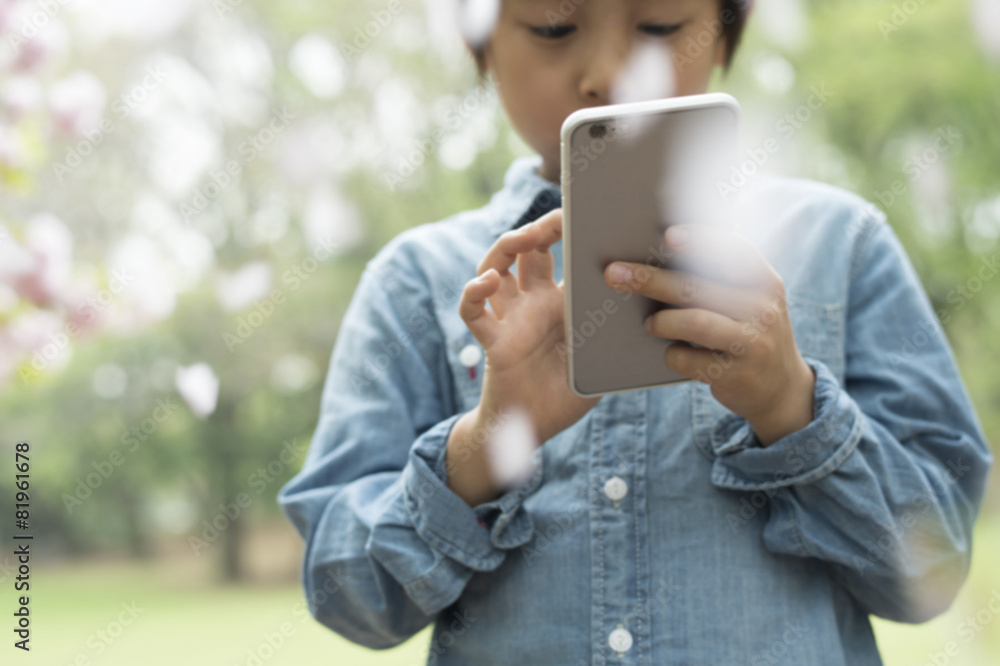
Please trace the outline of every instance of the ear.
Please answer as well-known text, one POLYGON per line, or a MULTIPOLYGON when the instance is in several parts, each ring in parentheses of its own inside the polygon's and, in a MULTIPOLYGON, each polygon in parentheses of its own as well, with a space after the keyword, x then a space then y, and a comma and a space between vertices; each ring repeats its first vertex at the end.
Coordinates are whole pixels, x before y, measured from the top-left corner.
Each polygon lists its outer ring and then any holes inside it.
POLYGON ((492 48, 492 39, 489 39, 483 47, 481 51, 483 66, 483 73, 485 77, 495 73, 494 58, 492 48))
POLYGON ((715 52, 714 65, 721 67, 724 67, 727 48, 727 41, 725 35, 720 35, 715 43, 715 52))
POLYGON ((483 84, 489 84, 498 85, 496 66, 492 46, 492 40, 489 40, 480 51, 479 61, 481 64, 479 79, 483 84))

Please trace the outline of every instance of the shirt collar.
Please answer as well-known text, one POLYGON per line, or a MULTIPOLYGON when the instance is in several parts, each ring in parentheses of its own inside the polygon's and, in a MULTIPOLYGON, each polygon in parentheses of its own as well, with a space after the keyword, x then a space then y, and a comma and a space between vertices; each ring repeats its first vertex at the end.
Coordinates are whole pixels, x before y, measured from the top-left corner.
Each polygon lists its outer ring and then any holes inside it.
POLYGON ((498 236, 506 231, 519 228, 552 210, 562 205, 560 185, 544 178, 536 170, 542 161, 539 155, 516 157, 509 167, 504 177, 504 187, 496 196, 494 203, 500 207, 492 229, 498 236))

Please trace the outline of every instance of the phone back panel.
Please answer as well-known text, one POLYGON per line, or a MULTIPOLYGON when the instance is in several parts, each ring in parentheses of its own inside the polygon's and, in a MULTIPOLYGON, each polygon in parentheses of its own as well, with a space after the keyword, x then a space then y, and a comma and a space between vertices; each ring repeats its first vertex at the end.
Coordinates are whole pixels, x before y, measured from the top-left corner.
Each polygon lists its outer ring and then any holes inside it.
POLYGON ((621 260, 700 273, 697 263, 665 247, 663 233, 670 224, 706 224, 730 226, 731 215, 719 184, 728 181, 738 146, 739 107, 721 104, 690 110, 679 110, 585 122, 569 134, 569 160, 563 159, 564 257, 567 325, 566 338, 570 385, 580 395, 597 395, 691 381, 664 366, 663 352, 672 341, 651 336, 642 325, 646 316, 669 305, 639 295, 617 292, 605 283, 602 272, 612 261, 621 260))

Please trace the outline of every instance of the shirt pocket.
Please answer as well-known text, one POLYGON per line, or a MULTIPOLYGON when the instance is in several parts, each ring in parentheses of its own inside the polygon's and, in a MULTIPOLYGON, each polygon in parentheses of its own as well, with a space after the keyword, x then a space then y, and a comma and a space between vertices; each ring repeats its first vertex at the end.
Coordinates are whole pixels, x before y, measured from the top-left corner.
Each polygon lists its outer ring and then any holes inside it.
MULTIPOLYGON (((844 354, 844 305, 840 303, 827 304, 815 302, 789 295, 786 300, 796 344, 802 357, 823 361, 842 384, 845 363, 844 354)), ((700 381, 689 382, 691 395, 693 440, 698 449, 710 459, 735 451, 726 450, 727 433, 739 417, 715 399, 708 384, 700 381)))

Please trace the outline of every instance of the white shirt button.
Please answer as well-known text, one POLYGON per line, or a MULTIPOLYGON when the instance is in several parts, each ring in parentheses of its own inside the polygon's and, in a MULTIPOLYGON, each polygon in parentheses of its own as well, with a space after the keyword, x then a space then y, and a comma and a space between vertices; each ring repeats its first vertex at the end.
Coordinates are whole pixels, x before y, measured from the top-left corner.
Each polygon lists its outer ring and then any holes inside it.
POLYGON ((468 367, 476 366, 482 358, 482 348, 474 344, 469 344, 460 351, 459 358, 460 361, 463 366, 468 367))
POLYGON ((622 653, 626 652, 632 647, 633 641, 632 635, 628 630, 624 629, 621 625, 610 633, 608 641, 610 646, 615 652, 622 653))
POLYGON ((625 497, 628 491, 628 485, 625 480, 618 476, 614 476, 609 478, 604 485, 604 492, 608 498, 616 502, 625 497))

